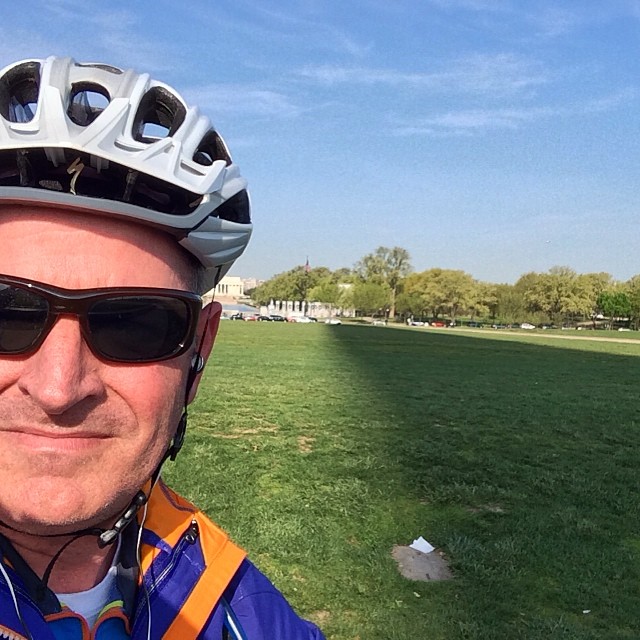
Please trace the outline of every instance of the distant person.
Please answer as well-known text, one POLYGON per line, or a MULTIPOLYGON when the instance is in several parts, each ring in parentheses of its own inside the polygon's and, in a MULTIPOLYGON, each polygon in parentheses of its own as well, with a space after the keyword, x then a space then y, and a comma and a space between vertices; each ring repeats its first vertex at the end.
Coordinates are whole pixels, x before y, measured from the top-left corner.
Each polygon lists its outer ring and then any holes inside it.
POLYGON ((215 301, 203 309, 200 295, 213 287, 245 248, 252 230, 246 184, 212 124, 169 87, 142 75, 103 64, 79 64, 70 59, 50 58, 17 63, 0 71, 0 412, 0 638, 40 640, 86 639, 321 640, 320 630, 297 616, 279 592, 204 513, 169 489, 159 477, 163 463, 178 456, 185 434, 188 405, 193 399, 216 335, 222 307, 215 301))

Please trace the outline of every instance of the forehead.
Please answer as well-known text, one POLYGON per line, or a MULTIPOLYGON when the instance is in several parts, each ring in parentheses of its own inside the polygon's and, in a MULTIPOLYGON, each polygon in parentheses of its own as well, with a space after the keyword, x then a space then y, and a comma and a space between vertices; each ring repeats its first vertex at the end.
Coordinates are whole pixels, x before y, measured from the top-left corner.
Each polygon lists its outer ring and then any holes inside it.
POLYGON ((0 207, 0 239, 3 248, 0 252, 0 273, 37 280, 68 288, 86 288, 116 286, 135 286, 189 289, 193 277, 191 265, 184 251, 173 238, 166 233, 149 227, 92 213, 75 212, 38 206, 12 205, 0 207))

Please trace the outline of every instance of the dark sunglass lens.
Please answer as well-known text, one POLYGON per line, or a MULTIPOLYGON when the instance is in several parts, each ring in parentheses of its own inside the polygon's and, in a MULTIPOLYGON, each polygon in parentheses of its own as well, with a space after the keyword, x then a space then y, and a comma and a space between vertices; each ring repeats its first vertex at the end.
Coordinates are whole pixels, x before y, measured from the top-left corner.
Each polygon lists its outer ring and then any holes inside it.
POLYGON ((188 334, 190 319, 189 307, 183 300, 160 296, 138 296, 106 299, 96 302, 89 311, 88 320, 93 347, 106 358, 128 362, 139 362, 157 360, 170 356, 177 352, 188 334))
POLYGON ((48 302, 36 293, 27 289, 18 288, 7 284, 0 284, 0 353, 9 354, 16 354, 27 351, 37 342, 46 323, 48 312, 48 302))

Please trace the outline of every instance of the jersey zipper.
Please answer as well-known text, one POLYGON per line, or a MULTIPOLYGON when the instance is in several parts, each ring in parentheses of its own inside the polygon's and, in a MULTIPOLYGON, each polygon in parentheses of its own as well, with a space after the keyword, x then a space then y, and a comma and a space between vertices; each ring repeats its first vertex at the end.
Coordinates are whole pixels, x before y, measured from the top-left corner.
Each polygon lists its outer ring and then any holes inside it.
MULTIPOLYGON (((132 629, 137 625, 138 619, 142 612, 147 610, 146 599, 150 601, 153 595, 163 583, 168 574, 172 571, 181 556, 181 553, 185 546, 195 544, 199 536, 199 529, 197 521, 194 518, 172 551, 170 561, 154 581, 148 586, 142 585, 139 590, 140 595, 138 604, 133 619, 132 629)), ((144 575, 142 579, 144 582, 144 575)))

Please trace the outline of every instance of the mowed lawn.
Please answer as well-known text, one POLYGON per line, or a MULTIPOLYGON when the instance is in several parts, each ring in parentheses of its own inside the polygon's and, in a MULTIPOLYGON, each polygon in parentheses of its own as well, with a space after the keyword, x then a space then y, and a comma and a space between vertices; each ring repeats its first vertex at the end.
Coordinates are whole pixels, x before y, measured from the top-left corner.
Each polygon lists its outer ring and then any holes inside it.
POLYGON ((250 555, 304 615, 316 621, 331 640, 578 639, 640 639, 640 345, 522 337, 512 335, 377 327, 225 322, 191 415, 187 443, 176 464, 166 466, 168 480, 207 511, 250 555), (408 544, 420 534, 446 554, 456 578, 448 582, 411 582, 400 576, 390 552, 395 544, 408 544))

